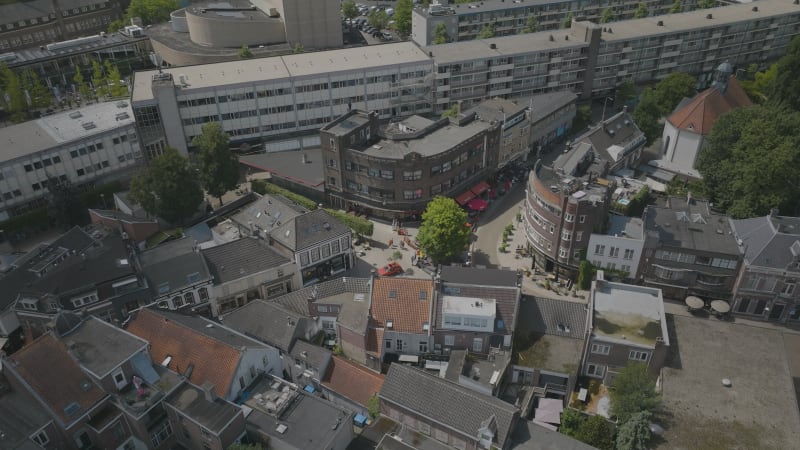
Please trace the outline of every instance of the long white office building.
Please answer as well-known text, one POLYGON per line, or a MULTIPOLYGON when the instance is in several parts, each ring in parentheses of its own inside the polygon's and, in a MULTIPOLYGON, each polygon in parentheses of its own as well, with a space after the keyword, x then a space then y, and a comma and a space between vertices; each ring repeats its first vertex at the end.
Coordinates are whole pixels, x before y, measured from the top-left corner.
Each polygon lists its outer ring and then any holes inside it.
POLYGON ((2 146, 0 153, 0 221, 41 204, 46 196, 48 180, 69 180, 74 186, 107 181, 117 178, 122 172, 130 172, 142 160, 131 107, 127 101, 99 103, 6 127, 0 129, 0 142, 2 146))
MULTIPOLYGON (((378 112, 382 119, 440 112, 459 103, 464 110, 489 97, 524 98, 547 92, 570 90, 584 99, 607 95, 628 78, 638 83, 653 82, 677 71, 698 75, 710 74, 723 61, 742 68, 751 63, 766 64, 782 56, 792 38, 800 33, 800 4, 795 0, 760 0, 756 2, 598 25, 590 22, 572 22, 572 28, 422 47, 407 42, 168 69, 161 73, 155 71, 137 72, 131 98, 143 147, 151 157, 167 144, 185 153, 204 122, 220 121, 235 143, 259 143, 269 138, 268 150, 283 149, 276 139, 315 131, 351 108, 378 112)), ((309 145, 318 144, 318 136, 304 137, 309 145)))

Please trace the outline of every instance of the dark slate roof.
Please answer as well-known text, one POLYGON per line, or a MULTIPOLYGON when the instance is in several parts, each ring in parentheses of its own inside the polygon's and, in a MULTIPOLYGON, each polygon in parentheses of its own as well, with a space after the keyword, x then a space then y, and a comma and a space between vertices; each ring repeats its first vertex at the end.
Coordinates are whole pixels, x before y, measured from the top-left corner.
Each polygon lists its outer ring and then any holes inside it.
POLYGON ((530 313, 525 319, 526 327, 532 331, 538 333, 557 336, 570 337, 577 339, 584 339, 587 314, 586 305, 582 303, 537 297, 526 296, 525 301, 533 304, 525 311, 530 313), (568 326, 569 332, 565 331, 568 326))
POLYGON ((738 247, 727 216, 711 211, 706 200, 692 199, 688 203, 686 197, 668 197, 662 204, 648 206, 644 214, 645 229, 648 233, 657 231, 660 246, 681 248, 693 251, 702 251, 728 255, 739 255, 738 247))
POLYGON ((288 222, 295 217, 307 212, 305 208, 297 204, 282 196, 276 195, 266 194, 259 197, 253 202, 243 207, 238 213, 234 214, 230 219, 247 229, 256 228, 265 232, 269 232, 275 228, 288 222))
POLYGON ((497 269, 483 269, 467 267, 447 266, 442 266, 440 272, 441 281, 446 283, 476 285, 491 286, 516 287, 519 280, 519 275, 516 271, 497 269))
MULTIPOLYGON (((15 268, 0 279, 0 308, 4 309, 17 299, 17 294, 24 293, 33 298, 40 298, 46 295, 63 296, 62 306, 68 309, 75 309, 69 301, 71 292, 82 292, 99 287, 103 283, 130 276, 135 274, 132 264, 120 265, 119 260, 128 258, 126 246, 117 234, 99 235, 100 241, 93 238, 77 226, 63 235, 51 244, 41 246, 18 259, 15 268), (68 251, 63 260, 52 266, 40 277, 30 270, 36 267, 41 267, 48 256, 64 250, 68 251)), ((102 299, 112 296, 113 292, 100 290, 97 295, 102 299)), ((46 306, 40 303, 41 311, 46 306)))
POLYGON ((408 366, 397 364, 392 364, 385 379, 380 395, 381 399, 388 401, 471 436, 477 437, 483 422, 495 415, 497 427, 495 440, 498 447, 503 448, 512 431, 519 414, 518 408, 497 398, 479 393, 468 388, 408 366))
POLYGON ((785 270, 794 261, 793 244, 798 256, 800 256, 800 217, 766 216, 739 220, 731 220, 736 238, 739 239, 740 247, 749 266, 767 267, 781 270, 785 270))
POLYGON ((95 317, 90 317, 68 335, 62 336, 62 340, 69 345, 74 345, 74 356, 82 366, 93 374, 99 379, 104 377, 111 371, 147 347, 148 343, 144 340, 95 317))
POLYGON ((594 148, 598 156, 603 160, 613 162, 614 160, 606 150, 613 145, 617 145, 624 147, 632 141, 642 138, 643 133, 625 110, 611 117, 605 119, 603 123, 593 128, 575 139, 575 144, 583 142, 591 144, 594 148), (613 134, 609 131, 613 130, 613 134))
POLYGON ((285 179, 308 186, 317 188, 324 184, 324 168, 321 148, 307 149, 300 151, 290 151, 274 152, 240 156, 239 160, 241 164, 271 173, 276 177, 285 179), (306 154, 306 163, 302 163, 303 154, 306 154))
POLYGON ((70 426, 105 398, 107 394, 88 377, 68 352, 64 344, 49 334, 45 334, 10 357, 11 362, 6 366, 11 366, 31 388, 42 402, 50 409, 52 415, 64 426, 70 426))
POLYGON ((143 272, 148 281, 152 294, 155 298, 180 289, 194 283, 188 279, 191 274, 199 274, 198 281, 209 279, 211 275, 203 256, 195 248, 194 240, 187 238, 183 238, 165 243, 141 253, 139 257, 143 272), (159 293, 162 285, 169 287, 166 292, 159 293))
POLYGON ((271 237, 293 251, 298 251, 312 246, 316 244, 336 238, 350 233, 350 229, 332 216, 328 212, 323 209, 318 209, 296 217, 292 220, 287 222, 276 228, 270 233, 271 237))
POLYGON ((230 422, 237 416, 243 413, 241 409, 232 403, 218 397, 211 401, 206 400, 204 391, 200 388, 190 383, 185 383, 167 398, 166 402, 182 413, 212 432, 218 434, 224 431, 230 422))
POLYGON ((243 238, 227 243, 202 250, 202 254, 205 258, 216 285, 232 281, 266 271, 290 262, 289 259, 277 253, 266 244, 263 240, 254 238, 243 238))
POLYGON ((573 102, 577 101, 577 95, 569 91, 559 91, 548 93, 540 94, 524 100, 518 99, 519 103, 525 103, 532 104, 531 121, 534 124, 573 102))
POLYGON ((325 373, 327 366, 331 360, 332 352, 322 347, 300 340, 295 342, 290 354, 293 358, 307 362, 307 365, 316 369, 321 373, 321 377, 325 373))
POLYGON ((6 379, 0 375, 0 429, 3 433, 2 441, 3 448, 16 449, 41 448, 30 440, 30 436, 35 432, 51 421, 45 409, 24 389, 11 389, 6 379))
POLYGON ((370 290, 370 278, 364 278, 344 277, 330 280, 292 292, 272 300, 283 307, 303 316, 308 316, 309 312, 308 305, 308 299, 314 298, 319 299, 323 299, 336 296, 347 293, 354 293, 369 294, 370 290))
POLYGON ((521 419, 520 422, 513 432, 511 450, 596 450, 596 448, 568 436, 521 419))
MULTIPOLYGON (((441 289, 443 294, 469 298, 492 299, 496 301, 495 331, 504 334, 511 334, 516 326, 520 289, 516 287, 517 273, 513 271, 488 269, 478 269, 455 267, 443 267, 441 289), (448 278, 461 280, 456 283, 445 281, 445 269, 457 269, 452 272, 461 276, 448 278), (501 319, 503 323, 503 330, 496 327, 501 319), (494 277, 493 281, 485 278, 487 274, 494 277), (457 294, 449 289, 458 288, 457 294), (474 279, 473 283, 469 281, 470 277, 474 279)), ((440 328, 445 328, 442 323, 444 302, 440 301, 437 305, 435 324, 440 328)))
POLYGON ((262 300, 254 300, 222 317, 223 323, 233 329, 259 340, 270 344, 286 352, 290 350, 295 337, 299 335, 298 328, 302 328, 301 323, 306 320, 307 314, 299 314, 284 308, 274 302, 269 302, 262 300))

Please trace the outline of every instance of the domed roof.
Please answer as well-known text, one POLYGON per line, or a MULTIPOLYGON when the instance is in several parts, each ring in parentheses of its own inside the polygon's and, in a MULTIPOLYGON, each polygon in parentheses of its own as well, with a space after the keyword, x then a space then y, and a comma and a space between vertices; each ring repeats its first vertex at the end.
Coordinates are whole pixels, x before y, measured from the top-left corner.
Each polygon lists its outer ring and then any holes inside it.
POLYGON ((725 61, 718 66, 717 71, 720 72, 728 74, 732 74, 734 70, 733 66, 729 63, 730 62, 725 61))
POLYGON ((59 336, 63 336, 76 328, 82 321, 82 317, 72 311, 60 311, 54 320, 54 331, 59 336))

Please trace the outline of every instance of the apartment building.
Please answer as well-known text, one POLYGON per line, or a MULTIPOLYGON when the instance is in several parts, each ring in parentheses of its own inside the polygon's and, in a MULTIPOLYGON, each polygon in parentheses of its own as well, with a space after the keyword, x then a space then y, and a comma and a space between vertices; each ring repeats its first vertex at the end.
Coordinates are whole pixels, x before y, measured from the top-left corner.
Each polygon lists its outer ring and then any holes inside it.
POLYGON ((597 269, 606 269, 606 276, 613 275, 625 278, 636 279, 638 275, 640 262, 643 254, 644 240, 644 230, 643 221, 639 218, 621 216, 611 214, 608 218, 608 227, 605 233, 594 233, 590 234, 586 257, 597 269))
MULTIPOLYGON (((599 2, 584 2, 576 0, 516 0, 507 2, 503 0, 491 0, 469 3, 456 3, 448 6, 446 1, 433 3, 428 8, 416 7, 412 13, 412 28, 411 39, 422 46, 433 45, 435 37, 434 31, 442 23, 447 31, 448 42, 464 41, 477 39, 482 30, 490 26, 495 36, 500 37, 527 33, 534 31, 556 30, 562 28, 568 16, 575 21, 592 21, 598 23, 606 9, 612 9, 614 21, 633 19, 640 3, 644 3, 651 16, 667 14, 675 2, 669 0, 650 0, 643 2, 628 0, 619 1, 614 4, 599 2)), ((697 1, 691 0, 682 5, 684 10, 694 9, 697 1)))
POLYGON ((31 1, 3 3, 0 7, 0 51, 17 50, 32 47, 43 46, 49 43, 71 39, 106 31, 111 22, 122 17, 124 10, 128 2, 119 1, 83 0, 35 0, 31 1))
POLYGON ((262 139, 278 137, 297 132, 311 132, 352 109, 376 111, 381 119, 431 112, 430 91, 433 64, 429 56, 411 42, 399 43, 247 60, 135 73, 133 85, 132 103, 144 149, 148 157, 158 155, 167 144, 185 154, 204 123, 215 121, 220 122, 234 145, 246 142, 262 143, 262 139))
POLYGON ((138 164, 141 156, 131 108, 127 101, 99 103, 10 126, 0 129, 0 139, 4 144, 4 150, 0 159, 0 220, 4 220, 27 210, 44 204, 49 182, 69 182, 75 186, 98 184, 131 175, 138 164))
POLYGON ((474 112, 482 121, 501 123, 502 132, 502 139, 500 143, 497 168, 500 169, 509 164, 527 159, 531 143, 531 123, 527 105, 499 98, 494 98, 482 102, 470 110, 464 113, 468 115, 474 112))
POLYGON ((501 132, 500 123, 477 120, 475 113, 455 119, 443 118, 435 121, 417 115, 380 127, 378 113, 354 109, 322 128, 320 132, 325 168, 326 189, 331 203, 340 208, 361 210, 387 218, 420 215, 429 201, 438 196, 456 197, 492 173, 497 166, 501 132))

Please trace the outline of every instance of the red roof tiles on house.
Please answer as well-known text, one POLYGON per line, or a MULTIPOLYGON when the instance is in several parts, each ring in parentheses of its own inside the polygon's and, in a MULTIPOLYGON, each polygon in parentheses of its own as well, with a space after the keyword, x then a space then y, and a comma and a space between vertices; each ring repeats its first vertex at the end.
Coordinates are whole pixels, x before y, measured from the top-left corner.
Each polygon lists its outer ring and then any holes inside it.
POLYGON ((734 109, 753 105, 751 101, 735 77, 730 77, 725 94, 721 93, 717 88, 711 87, 696 95, 688 104, 671 114, 667 120, 677 128, 691 131, 703 135, 708 135, 717 119, 724 114, 734 109))
POLYGON ((424 329, 424 324, 429 323, 431 312, 432 284, 431 280, 401 278, 379 278, 375 280, 372 297, 371 310, 376 327, 399 332, 422 334, 429 331, 424 329))
POLYGON ((239 350, 227 344, 203 335, 148 309, 141 309, 128 325, 126 330, 146 340, 151 344, 150 353, 152 359, 156 364, 171 356, 168 368, 183 375, 189 366, 194 365, 189 381, 200 386, 207 381, 214 384, 217 395, 227 397, 234 380, 235 374, 241 358, 239 350))
POLYGON ((67 426, 86 413, 103 399, 107 394, 91 380, 69 353, 65 345, 49 334, 45 334, 27 346, 12 355, 11 360, 15 364, 14 369, 29 385, 52 411, 67 426))
POLYGON ((384 376, 357 364, 340 357, 334 356, 326 375, 322 383, 325 387, 361 405, 366 407, 369 400, 372 396, 379 393, 383 384, 384 376))

